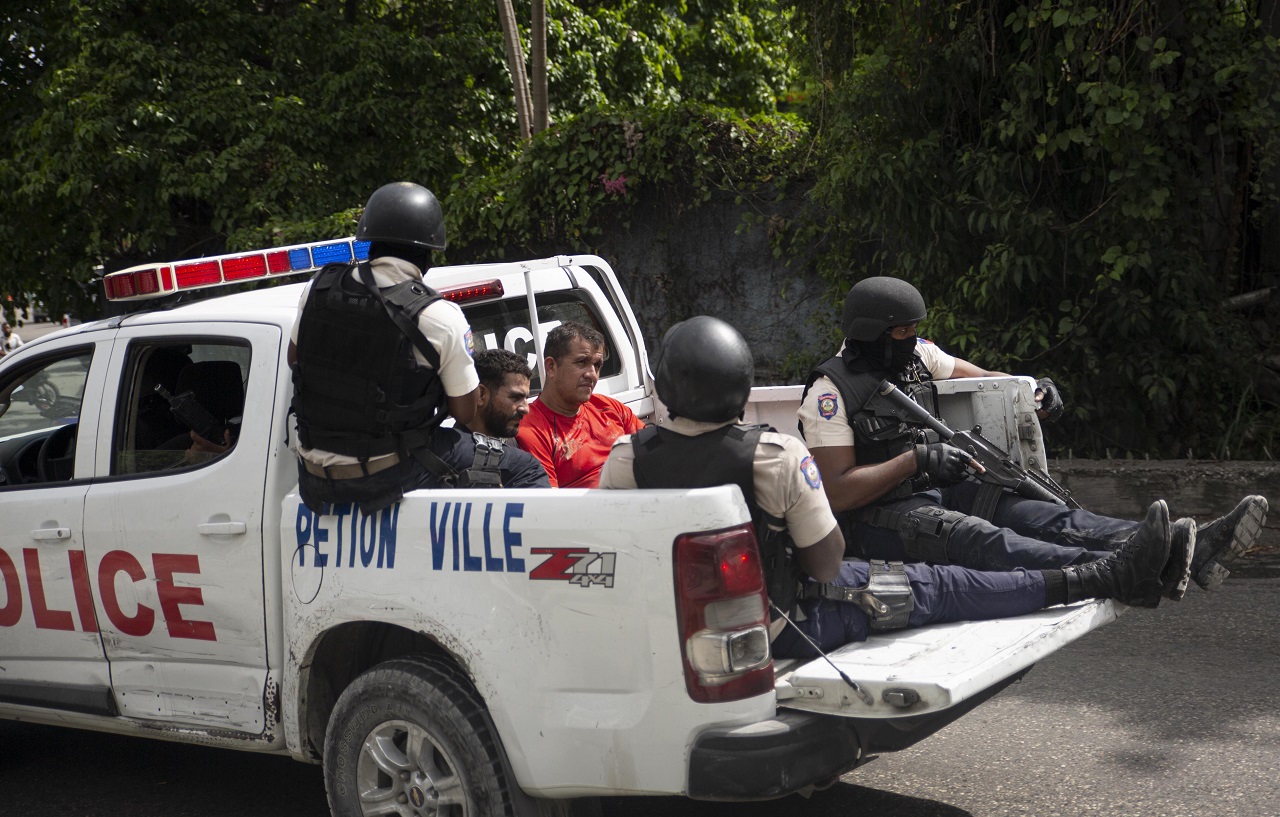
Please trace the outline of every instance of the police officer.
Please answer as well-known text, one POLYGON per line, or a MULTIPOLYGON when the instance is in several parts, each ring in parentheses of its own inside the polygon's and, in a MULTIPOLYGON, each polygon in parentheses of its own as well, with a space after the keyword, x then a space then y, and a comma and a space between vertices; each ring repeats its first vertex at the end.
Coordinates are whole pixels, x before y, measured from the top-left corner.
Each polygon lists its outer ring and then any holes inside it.
POLYGON ((1063 569, 982 572, 960 567, 842 560, 845 542, 824 496, 819 472, 801 441, 758 426, 739 425, 753 379, 753 359, 745 340, 728 323, 703 315, 675 325, 665 334, 656 368, 656 388, 672 419, 668 425, 650 427, 616 441, 600 476, 603 488, 690 488, 737 483, 755 520, 771 600, 775 608, 773 654, 779 657, 810 657, 815 645, 825 651, 866 637, 869 632, 961 620, 980 620, 1030 613, 1046 606, 1092 598, 1136 599, 1157 588, 1169 554, 1169 518, 1163 501, 1154 504, 1134 537, 1099 561, 1063 569))
POLYGON ((326 504, 355 502, 368 514, 396 502, 406 490, 447 485, 458 470, 431 450, 432 433, 449 414, 461 425, 470 421, 476 412, 479 380, 471 358, 473 337, 461 309, 424 284, 423 273, 429 267, 431 251, 445 249, 443 211, 432 192, 417 184, 402 182, 382 186, 370 196, 358 225, 356 239, 371 242, 368 262, 326 265, 303 292, 289 352, 295 388, 294 405, 298 423, 299 487, 303 501, 315 512, 324 512, 326 504))
MULTIPOLYGON (((890 277, 871 277, 858 282, 848 291, 842 317, 846 341, 838 354, 819 365, 809 377, 799 414, 801 430, 822 474, 828 496, 854 552, 868 557, 950 563, 991 570, 1059 567, 1096 561, 1134 534, 1139 524, 1025 498, 969 478, 973 464, 964 452, 940 440, 933 431, 898 418, 876 388, 886 378, 936 416, 932 380, 993 375, 916 337, 916 326, 927 314, 921 293, 908 282, 890 277)), ((1163 596, 1179 599, 1187 586, 1187 572, 1194 556, 1195 578, 1205 588, 1211 586, 1218 556, 1247 549, 1261 527, 1268 506, 1262 497, 1247 497, 1233 513, 1197 531, 1191 519, 1174 526, 1173 559, 1164 581, 1163 596)), ((1062 400, 1051 381, 1041 380, 1042 410, 1051 417, 1061 412, 1062 400)), ((1155 607, 1162 594, 1155 593, 1138 603, 1155 607)))

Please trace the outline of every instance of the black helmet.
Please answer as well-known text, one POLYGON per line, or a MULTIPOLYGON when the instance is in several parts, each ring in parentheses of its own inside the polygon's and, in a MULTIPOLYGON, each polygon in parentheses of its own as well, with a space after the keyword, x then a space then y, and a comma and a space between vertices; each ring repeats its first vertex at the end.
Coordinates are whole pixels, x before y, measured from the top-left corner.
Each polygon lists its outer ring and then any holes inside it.
POLYGON ((855 284, 849 291, 845 300, 841 324, 847 338, 859 341, 873 341, 880 337, 884 331, 892 327, 917 323, 926 317, 926 309, 924 299, 916 288, 906 281, 896 278, 879 276, 867 278, 855 284))
POLYGON ((698 316, 672 326, 664 335, 656 369, 656 386, 658 395, 671 414, 699 421, 724 422, 741 416, 749 397, 753 381, 754 365, 750 349, 743 337, 727 322, 708 316, 698 316))
POLYGON ((356 237, 359 241, 382 242, 444 250, 446 245, 445 225, 441 206, 434 194, 423 186, 409 182, 399 182, 382 186, 373 193, 368 200, 357 228, 356 237))

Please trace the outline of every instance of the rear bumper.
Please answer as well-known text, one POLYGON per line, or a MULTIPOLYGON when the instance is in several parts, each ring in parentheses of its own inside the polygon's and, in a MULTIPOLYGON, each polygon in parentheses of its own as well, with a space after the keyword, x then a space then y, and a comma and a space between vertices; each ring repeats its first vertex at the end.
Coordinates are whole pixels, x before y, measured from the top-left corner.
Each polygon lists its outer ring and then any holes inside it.
POLYGON ((859 741, 851 719, 802 712, 781 710, 773 719, 737 727, 707 730, 694 741, 689 760, 688 797, 705 800, 761 800, 784 796, 848 771, 858 763, 859 741))

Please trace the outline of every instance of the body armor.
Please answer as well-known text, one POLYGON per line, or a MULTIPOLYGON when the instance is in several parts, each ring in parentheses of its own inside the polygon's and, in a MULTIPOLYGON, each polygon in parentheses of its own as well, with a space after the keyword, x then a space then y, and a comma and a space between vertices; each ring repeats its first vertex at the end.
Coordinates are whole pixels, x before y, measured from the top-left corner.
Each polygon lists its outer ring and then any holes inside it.
POLYGON ((764 512, 755 500, 753 467, 756 448, 761 434, 770 427, 761 425, 731 425, 692 438, 657 426, 649 426, 632 436, 634 455, 633 472, 638 488, 693 488, 732 484, 739 485, 750 511, 760 550, 769 598, 778 609, 789 613, 794 605, 801 575, 794 564, 791 540, 785 529, 785 521, 764 512))
MULTIPOLYGON (((848 423, 854 434, 858 465, 885 462, 913 449, 915 445, 939 442, 937 433, 922 426, 905 422, 895 415, 893 405, 879 393, 879 384, 886 375, 846 349, 842 354, 830 358, 817 366, 809 376, 804 389, 805 397, 820 376, 826 376, 835 384, 841 396, 848 423)), ((914 401, 936 416, 937 408, 931 374, 918 357, 907 369, 890 378, 914 401)), ((908 480, 878 501, 886 502, 911 495, 918 489, 908 480)))
POLYGON ((364 460, 396 452, 410 453, 427 445, 431 432, 445 417, 446 397, 438 373, 439 355, 417 328, 417 316, 441 296, 419 281, 410 281, 379 291, 367 263, 360 264, 362 281, 354 280, 352 264, 332 264, 323 268, 313 281, 299 324, 294 406, 302 445, 364 460), (429 369, 419 366, 412 352, 416 346, 435 368, 429 369))

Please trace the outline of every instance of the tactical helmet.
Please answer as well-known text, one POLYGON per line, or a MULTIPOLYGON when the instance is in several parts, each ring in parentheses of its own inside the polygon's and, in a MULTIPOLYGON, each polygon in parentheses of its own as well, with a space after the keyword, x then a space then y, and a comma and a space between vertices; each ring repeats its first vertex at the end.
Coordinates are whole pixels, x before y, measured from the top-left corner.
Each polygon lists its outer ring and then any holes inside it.
POLYGON ((917 323, 926 317, 926 309, 924 299, 916 288, 906 281, 890 277, 878 276, 864 279, 855 284, 849 291, 845 300, 841 324, 847 338, 859 341, 873 341, 880 337, 884 331, 892 327, 917 323))
POLYGON ((664 336, 656 368, 656 387, 658 395, 672 415, 706 422, 723 422, 742 416, 753 383, 754 365, 750 349, 743 337, 727 322, 708 316, 698 316, 672 326, 664 336))
POLYGON ((434 194, 423 186, 408 182, 399 182, 381 186, 369 198, 357 228, 356 237, 359 241, 384 242, 442 250, 447 246, 442 208, 434 194))

